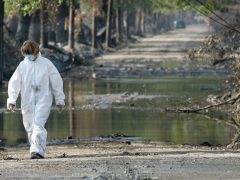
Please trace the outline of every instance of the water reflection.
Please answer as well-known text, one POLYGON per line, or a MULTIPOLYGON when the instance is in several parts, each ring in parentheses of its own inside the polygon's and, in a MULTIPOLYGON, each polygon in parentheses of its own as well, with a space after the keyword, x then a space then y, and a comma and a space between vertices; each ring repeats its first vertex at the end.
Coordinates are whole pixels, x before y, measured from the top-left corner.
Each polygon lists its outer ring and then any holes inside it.
MULTIPOLYGON (((168 95, 169 97, 165 99, 155 99, 148 103, 158 107, 160 106, 165 107, 175 103, 183 102, 189 96, 193 102, 204 98, 209 93, 214 94, 218 93, 221 86, 222 78, 218 77, 186 78, 168 77, 170 78, 141 80, 133 79, 90 81, 82 81, 70 79, 65 81, 64 85, 64 89, 66 97, 66 104, 69 108, 60 114, 56 111, 52 110, 49 120, 46 126, 48 133, 48 139, 66 138, 70 136, 74 138, 85 138, 116 133, 122 133, 128 135, 132 135, 152 140, 175 143, 176 144, 200 144, 207 141, 211 144, 217 145, 219 144, 224 145, 230 143, 235 131, 230 127, 222 123, 218 123, 198 115, 176 114, 162 113, 152 110, 139 110, 128 107, 128 103, 124 104, 119 108, 112 108, 101 110, 85 110, 73 109, 89 103, 84 99, 84 95, 99 94, 131 92, 137 92, 141 94, 152 95, 168 95)), ((0 139, 4 139, 4 145, 12 145, 27 142, 27 137, 22 124, 22 118, 20 112, 14 113, 4 113, 0 114, 0 139)), ((5 87, 0 92, 1 97, 0 102, 5 106, 7 95, 5 87)), ((146 106, 146 101, 135 102, 137 106, 146 106)))
MULTIPOLYGON (((129 135, 132 135, 158 141, 169 142, 177 144, 200 144, 207 141, 211 144, 228 144, 233 136, 232 129, 224 124, 213 122, 215 121, 204 119, 203 117, 194 115, 187 115, 165 114, 157 112, 146 112, 142 110, 124 110, 109 109, 105 110, 97 110, 93 111, 89 110, 76 111, 72 111, 77 118, 73 119, 73 129, 66 130, 67 122, 63 123, 65 118, 56 113, 52 113, 59 116, 58 120, 62 126, 59 126, 51 132, 55 132, 55 136, 63 138, 70 134, 74 137, 79 138, 84 138, 115 133, 121 133, 129 135)), ((52 130, 55 125, 50 125, 50 120, 47 127, 52 130)), ((52 133, 49 137, 53 137, 52 133)))

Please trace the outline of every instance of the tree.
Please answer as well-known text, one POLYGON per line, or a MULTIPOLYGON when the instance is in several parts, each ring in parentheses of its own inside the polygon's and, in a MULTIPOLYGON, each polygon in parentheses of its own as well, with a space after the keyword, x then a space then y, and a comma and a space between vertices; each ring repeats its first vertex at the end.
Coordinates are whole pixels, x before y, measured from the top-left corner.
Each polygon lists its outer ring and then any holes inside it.
MULTIPOLYGON (((29 1, 23 0, 19 0, 15 1, 9 0, 4 0, 5 4, 5 10, 7 14, 17 14, 19 18, 18 23, 18 25, 16 35, 16 39, 21 43, 27 39, 29 38, 29 28, 31 19, 31 15, 35 12, 40 9, 41 5, 41 0, 27 0, 29 1)), ((31 33, 33 33, 32 30, 31 33)))
POLYGON ((69 22, 68 37, 68 45, 71 50, 74 48, 74 18, 75 14, 74 16, 75 12, 74 14, 75 10, 75 4, 74 0, 70 0, 69 11, 69 22))
POLYGON ((23 43, 27 38, 28 40, 28 35, 29 31, 30 21, 31 19, 29 15, 25 15, 25 16, 21 14, 20 14, 18 18, 19 18, 17 30, 16 34, 16 38, 19 43, 23 43))
POLYGON ((100 0, 81 0, 80 4, 81 3, 86 5, 91 9, 92 13, 92 39, 91 37, 92 41, 92 52, 94 52, 94 49, 97 48, 97 22, 98 24, 97 20, 97 16, 101 14, 102 6, 102 1, 100 0))
POLYGON ((58 6, 56 21, 56 28, 55 33, 56 31, 56 41, 62 43, 67 41, 67 32, 64 27, 65 23, 65 18, 69 15, 67 6, 65 2, 64 2, 58 6))
POLYGON ((3 53, 3 48, 4 38, 3 29, 4 13, 4 1, 2 0, 0 0, 0 84, 2 83, 3 79, 3 68, 4 64, 3 53))
POLYGON ((40 37, 40 28, 39 30, 40 24, 40 11, 38 10, 32 14, 31 17, 31 21, 28 34, 28 39, 33 40, 34 40, 34 41, 39 43, 40 37))
MULTIPOLYGON (((146 21, 145 14, 150 11, 153 15, 154 12, 153 7, 153 3, 155 0, 127 0, 129 1, 124 1, 125 19, 124 21, 126 36, 128 38, 130 37, 130 33, 133 33, 130 30, 130 27, 134 26, 134 28, 131 28, 135 30, 134 33, 141 35, 145 32, 145 26, 146 21), (133 23, 130 23, 131 22, 133 23)), ((156 0, 157 1, 159 0, 156 0)))
POLYGON ((40 21, 41 25, 40 32, 40 43, 42 48, 46 48, 48 45, 48 33, 49 29, 48 25, 49 27, 48 20, 48 13, 46 9, 47 9, 46 4, 47 6, 47 2, 46 0, 42 0, 40 14, 40 21))
MULTIPOLYGON (((9 0, 5 0, 5 4, 6 10, 7 13, 18 14, 20 14, 20 21, 18 29, 19 29, 17 35, 21 41, 26 39, 29 37, 33 38, 32 34, 28 35, 28 32, 30 20, 30 16, 32 16, 32 22, 36 20, 33 20, 38 17, 33 17, 35 13, 40 10, 40 40, 39 40, 42 47, 47 47, 48 45, 48 38, 50 23, 48 23, 52 20, 52 22, 56 23, 56 21, 52 19, 55 19, 57 12, 58 7, 57 6, 64 2, 62 1, 64 0, 51 0, 51 2, 50 2, 46 0, 19 0, 15 1, 9 0), (28 27, 22 26, 26 24, 28 25, 28 27), (22 33, 22 32, 26 32, 27 33, 22 33), (24 37, 20 37, 23 36, 24 34, 24 37)), ((31 28, 31 33, 33 33, 32 30, 31 28)))
POLYGON ((121 39, 122 27, 122 1, 120 0, 115 0, 116 4, 116 17, 115 21, 116 25, 116 43, 119 43, 121 39))
POLYGON ((96 9, 94 6, 92 9, 92 52, 94 52, 94 49, 97 48, 97 36, 96 38, 97 30, 97 20, 96 15, 97 17, 96 13, 97 15, 96 9))
POLYGON ((111 36, 111 25, 112 9, 112 0, 108 0, 108 7, 107 11, 106 24, 106 34, 105 43, 106 47, 109 47, 110 46, 111 36))
POLYGON ((130 3, 126 2, 125 2, 124 7, 125 5, 124 9, 125 7, 124 20, 125 32, 127 41, 128 43, 128 38, 130 37, 129 24, 129 12, 128 7, 129 5, 128 4, 130 3))

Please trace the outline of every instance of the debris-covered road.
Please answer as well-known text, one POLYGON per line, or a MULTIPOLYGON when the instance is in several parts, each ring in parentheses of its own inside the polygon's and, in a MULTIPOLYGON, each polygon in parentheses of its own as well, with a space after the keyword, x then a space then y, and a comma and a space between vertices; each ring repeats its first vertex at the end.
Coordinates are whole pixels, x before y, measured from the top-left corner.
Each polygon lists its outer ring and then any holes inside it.
POLYGON ((68 145, 48 146, 47 151, 47 158, 42 160, 29 160, 28 147, 16 148, 11 148, 6 151, 1 152, 0 169, 0 179, 88 179, 94 179, 98 180, 113 179, 205 179, 239 179, 240 157, 239 151, 227 150, 223 148, 203 147, 177 146, 172 145, 168 146, 152 142, 128 141, 124 141, 93 143, 83 143, 68 145))

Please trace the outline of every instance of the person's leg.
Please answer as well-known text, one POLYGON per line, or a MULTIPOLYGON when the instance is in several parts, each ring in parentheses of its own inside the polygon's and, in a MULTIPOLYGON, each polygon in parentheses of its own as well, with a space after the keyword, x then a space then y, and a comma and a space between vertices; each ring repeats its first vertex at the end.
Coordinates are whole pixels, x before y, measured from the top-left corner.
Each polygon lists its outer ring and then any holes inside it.
POLYGON ((32 132, 31 141, 32 139, 32 144, 30 150, 31 153, 37 153, 41 155, 43 157, 45 156, 45 152, 47 137, 47 132, 45 128, 45 124, 48 118, 50 111, 50 110, 48 107, 47 109, 41 108, 35 108, 37 109, 35 113, 35 117, 32 128, 33 128, 32 132))
POLYGON ((45 155, 46 142, 47 136, 47 132, 44 126, 46 121, 43 122, 43 121, 36 120, 33 124, 33 128, 31 140, 32 140, 32 143, 30 149, 30 153, 37 153, 41 155, 43 158, 45 155))
POLYGON ((32 139, 33 125, 34 117, 33 113, 24 113, 23 115, 22 113, 23 119, 23 124, 28 136, 29 144, 30 142, 30 148, 32 145, 32 139))
POLYGON ((30 145, 30 150, 31 158, 39 158, 44 157, 44 155, 43 151, 39 142, 40 140, 39 138, 35 138, 39 136, 40 137, 41 135, 39 133, 43 132, 44 135, 41 136, 45 137, 46 136, 44 131, 45 130, 46 131, 44 127, 43 126, 44 130, 38 130, 41 128, 41 124, 37 123, 37 124, 35 123, 34 114, 32 113, 24 113, 23 116, 23 124, 28 136, 28 138, 30 145), (40 155, 40 156, 38 155, 39 153, 40 155))

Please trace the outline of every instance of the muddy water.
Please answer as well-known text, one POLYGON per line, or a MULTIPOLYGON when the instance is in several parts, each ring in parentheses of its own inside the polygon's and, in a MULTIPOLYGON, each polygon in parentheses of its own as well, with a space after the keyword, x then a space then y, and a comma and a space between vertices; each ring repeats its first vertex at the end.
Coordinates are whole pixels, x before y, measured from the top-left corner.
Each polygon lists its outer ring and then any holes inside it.
MULTIPOLYGON (((114 79, 91 81, 93 80, 77 80, 71 79, 65 80, 65 85, 64 89, 66 96, 66 101, 67 109, 60 113, 53 109, 46 127, 48 131, 48 139, 62 139, 71 136, 74 138, 86 138, 117 133, 136 136, 151 140, 177 144, 200 144, 204 142, 208 142, 214 145, 224 145, 229 143, 234 134, 234 130, 225 124, 208 119, 203 116, 194 114, 185 114, 163 113, 157 109, 161 108, 172 107, 176 105, 188 105, 203 101, 208 94, 217 94, 221 92, 221 85, 224 78, 217 76, 210 76, 206 77, 192 78, 167 77, 155 79, 114 79), (83 98, 87 95, 125 93, 123 92, 134 93, 138 93, 141 95, 165 95, 159 98, 149 99, 142 99, 115 104, 112 107, 104 109, 91 107, 92 108, 82 108, 92 103, 83 98)), ((22 124, 21 113, 18 111, 14 113, 0 112, 0 144, 5 145, 14 145, 27 142, 27 137, 22 124)), ((0 102, 5 108, 5 104, 7 96, 6 87, 0 90, 0 102)))

